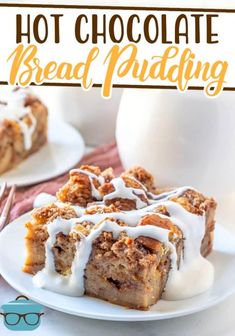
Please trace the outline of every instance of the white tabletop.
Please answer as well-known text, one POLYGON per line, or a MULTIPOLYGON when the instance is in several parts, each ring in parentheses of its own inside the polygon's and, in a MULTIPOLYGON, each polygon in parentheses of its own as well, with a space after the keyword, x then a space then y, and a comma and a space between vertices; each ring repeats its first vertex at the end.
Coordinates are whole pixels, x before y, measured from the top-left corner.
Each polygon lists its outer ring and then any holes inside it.
MULTIPOLYGON (((91 335, 98 336, 116 336, 120 335, 125 336, 137 336, 141 335, 150 336, 203 336, 235 336, 235 320, 234 316, 235 308, 235 294, 220 304, 203 312, 183 317, 161 321, 141 322, 119 322, 101 321, 76 317, 45 308, 40 327, 34 331, 31 331, 30 335, 71 336, 87 336, 91 335)), ((235 234, 234 208, 235 200, 235 193, 225 200, 221 200, 217 216, 218 222, 222 223, 230 230, 232 234, 235 234)), ((19 294, 12 288, 0 276, 0 305, 16 298, 19 294)), ((15 333, 6 329, 2 322, 2 317, 0 317, 0 336, 11 335, 15 333)), ((25 332, 18 332, 17 335, 25 335, 25 332)))

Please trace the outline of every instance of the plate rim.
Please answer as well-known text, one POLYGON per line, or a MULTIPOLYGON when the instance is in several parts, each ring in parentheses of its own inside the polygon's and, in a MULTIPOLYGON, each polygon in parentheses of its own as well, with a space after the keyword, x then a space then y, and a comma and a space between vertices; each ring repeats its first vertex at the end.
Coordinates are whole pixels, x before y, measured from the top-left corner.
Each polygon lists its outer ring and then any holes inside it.
MULTIPOLYGON (((55 305, 54 304, 43 300, 30 294, 30 290, 18 284, 16 279, 14 282, 4 271, 4 266, 3 268, 0 262, 0 274, 6 281, 9 285, 22 294, 27 296, 46 307, 50 308, 57 311, 76 316, 98 320, 131 322, 162 320, 180 317, 190 315, 207 309, 216 305, 235 293, 235 286, 222 295, 217 297, 213 300, 208 301, 208 303, 204 303, 199 307, 197 306, 190 309, 181 309, 181 311, 175 311, 167 313, 163 313, 147 311, 131 310, 137 313, 136 317, 134 314, 130 316, 126 315, 119 316, 109 315, 105 313, 101 313, 96 311, 94 313, 84 312, 80 309, 79 311, 75 311, 67 308, 55 305)), ((2 237, 9 230, 11 230, 13 225, 17 225, 17 221, 26 219, 32 211, 30 211, 22 215, 17 218, 4 228, 4 229, 0 234, 0 246, 2 237)), ((229 235, 229 231, 221 225, 217 224, 218 229, 225 231, 223 232, 229 235)), ((89 299, 96 300, 100 300, 95 298, 89 297, 89 299)), ((105 304, 112 305, 111 303, 104 301, 105 304)), ((233 236, 232 238, 235 244, 235 239, 233 236)), ((54 293, 55 295, 58 293, 54 293)))
MULTIPOLYGON (((71 129, 77 137, 79 142, 80 154, 76 156, 79 158, 71 164, 68 168, 64 169, 60 169, 55 173, 47 177, 40 177, 33 180, 22 182, 17 182, 18 187, 25 187, 30 186, 51 180, 67 172, 75 166, 84 155, 85 151, 85 142, 79 130, 77 129, 72 125, 63 120, 55 118, 56 117, 49 117, 48 120, 48 139, 47 143, 40 148, 38 152, 32 153, 32 156, 39 153, 44 146, 47 146, 50 142, 50 125, 54 123, 58 125, 62 125, 62 127, 66 127, 71 129)), ((0 180, 4 180, 5 181, 6 179, 8 186, 13 186, 16 182, 12 181, 7 182, 7 177, 4 179, 4 175, 9 173, 17 169, 17 167, 21 165, 21 163, 23 163, 27 162, 28 158, 27 158, 21 162, 17 166, 10 170, 0 175, 0 180)), ((20 175, 19 178, 20 180, 20 175)))

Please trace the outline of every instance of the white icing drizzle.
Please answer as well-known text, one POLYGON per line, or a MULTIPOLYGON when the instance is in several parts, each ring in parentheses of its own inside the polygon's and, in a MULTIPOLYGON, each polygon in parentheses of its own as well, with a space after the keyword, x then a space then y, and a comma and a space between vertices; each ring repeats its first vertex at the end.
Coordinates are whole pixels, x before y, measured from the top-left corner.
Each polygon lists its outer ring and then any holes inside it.
POLYGON ((205 215, 199 216, 195 215, 187 211, 177 203, 168 201, 171 205, 166 207, 170 215, 170 220, 182 230, 184 238, 184 256, 181 260, 180 267, 179 269, 174 269, 170 272, 163 297, 164 299, 173 300, 178 300, 197 295, 207 290, 212 286, 214 278, 214 269, 211 263, 206 259, 202 257, 200 251, 201 247, 201 243, 205 233, 205 215))
POLYGON ((54 196, 48 193, 43 193, 45 192, 38 194, 35 199, 33 205, 34 208, 38 208, 48 205, 48 204, 53 203, 57 201, 57 198, 54 196))
MULTIPOLYGON (((126 188, 124 181, 120 178, 111 180, 115 188, 115 192, 111 194, 111 198, 118 197, 135 199, 138 209, 130 211, 124 211, 112 213, 98 213, 90 215, 84 213, 85 209, 78 207, 77 213, 79 217, 69 220, 65 220, 58 218, 47 226, 48 230, 49 238, 46 243, 46 261, 44 269, 36 274, 33 280, 36 286, 48 289, 56 292, 74 296, 80 296, 84 294, 84 272, 92 250, 92 243, 103 231, 112 232, 114 237, 117 238, 121 231, 125 231, 130 237, 135 238, 141 235, 157 239, 170 248, 171 252, 171 267, 164 295, 164 298, 168 300, 176 300, 181 299, 199 294, 210 288, 213 282, 214 274, 214 269, 210 262, 200 255, 201 242, 205 232, 205 215, 198 215, 188 212, 179 204, 169 200, 169 198, 179 196, 189 189, 194 190, 192 187, 183 187, 158 195, 154 195, 150 205, 138 203, 137 198, 140 193, 145 191, 132 188, 126 188), (56 234, 60 232, 68 234, 75 229, 76 224, 84 221, 89 221, 93 223, 94 227, 88 236, 81 239, 76 246, 76 254, 73 261, 71 269, 71 275, 63 276, 55 271, 52 249, 56 238, 56 234), (140 219, 145 215, 154 213, 154 209, 159 206, 164 206, 169 213, 171 222, 179 227, 183 233, 184 239, 184 256, 181 260, 179 269, 178 270, 176 260, 177 256, 175 246, 171 244, 168 238, 169 231, 161 228, 149 225, 143 226, 138 226, 140 219), (125 222, 127 226, 120 226, 114 222, 110 221, 110 218, 119 219, 125 222), (102 221, 102 224, 97 225, 102 221)), ((86 172, 90 178, 97 178, 93 173, 86 172)), ((104 206, 105 196, 103 202, 99 202, 99 206, 104 206)), ((170 218, 158 213, 159 217, 170 218)), ((56 201, 62 207, 67 205, 56 201)), ((104 182, 99 179, 101 185, 104 182)))
POLYGON ((92 197, 97 200, 102 200, 102 196, 100 194, 98 190, 95 186, 93 180, 94 179, 95 179, 99 182, 100 186, 104 184, 105 182, 105 181, 104 177, 100 175, 98 176, 95 174, 89 171, 80 169, 74 169, 70 172, 75 172, 84 174, 88 176, 90 181, 92 197))
POLYGON ((24 144, 25 150, 29 150, 32 146, 32 135, 35 130, 36 126, 36 120, 32 113, 30 106, 25 107, 24 105, 26 96, 29 92, 29 89, 19 89, 15 91, 8 89, 2 99, 5 104, 0 104, 0 121, 8 120, 12 120, 16 121, 19 125, 24 139, 24 144), (27 125, 22 119, 27 115, 30 119, 32 125, 27 125))
POLYGON ((120 177, 116 178, 114 178, 111 182, 115 189, 115 191, 104 196, 103 200, 105 201, 116 198, 120 198, 134 200, 136 203, 136 208, 139 209, 145 207, 147 204, 147 202, 141 200, 139 196, 144 196, 146 199, 146 194, 144 190, 135 188, 129 187, 126 186, 124 180, 120 177))
MULTIPOLYGON (((74 220, 66 220, 58 218, 52 222, 48 227, 48 231, 49 237, 46 242, 45 246, 46 264, 44 269, 36 274, 33 279, 34 284, 42 288, 46 288, 53 291, 57 288, 59 292, 68 295, 74 295, 74 293, 80 293, 80 284, 73 281, 75 275, 72 268, 72 276, 63 276, 56 272, 54 262, 54 257, 52 249, 56 241, 56 235, 61 232, 66 235, 70 233, 74 224, 74 220)), ((77 250, 78 252, 78 246, 76 246, 77 250)))

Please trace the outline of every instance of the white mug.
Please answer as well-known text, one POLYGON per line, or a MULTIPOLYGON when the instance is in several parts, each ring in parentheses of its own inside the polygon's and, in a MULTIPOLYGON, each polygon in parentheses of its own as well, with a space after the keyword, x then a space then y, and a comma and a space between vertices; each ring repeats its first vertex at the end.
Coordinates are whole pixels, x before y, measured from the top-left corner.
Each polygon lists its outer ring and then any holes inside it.
POLYGON ((214 196, 230 192, 235 189, 235 94, 231 92, 224 92, 217 98, 207 98, 202 91, 190 91, 183 93, 172 90, 129 90, 124 91, 120 105, 117 121, 116 138, 121 159, 125 168, 138 164, 143 166, 152 172, 155 177, 158 186, 171 186, 190 185, 214 196))

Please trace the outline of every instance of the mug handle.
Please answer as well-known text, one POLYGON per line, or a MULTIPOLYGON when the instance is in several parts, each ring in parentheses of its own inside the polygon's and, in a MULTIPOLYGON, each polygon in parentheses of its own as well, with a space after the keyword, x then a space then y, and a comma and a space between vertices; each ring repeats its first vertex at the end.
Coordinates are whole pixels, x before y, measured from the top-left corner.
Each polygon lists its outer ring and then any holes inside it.
POLYGON ((19 296, 14 300, 19 300, 21 298, 25 298, 23 299, 29 300, 28 297, 24 296, 25 295, 21 295, 19 296))

